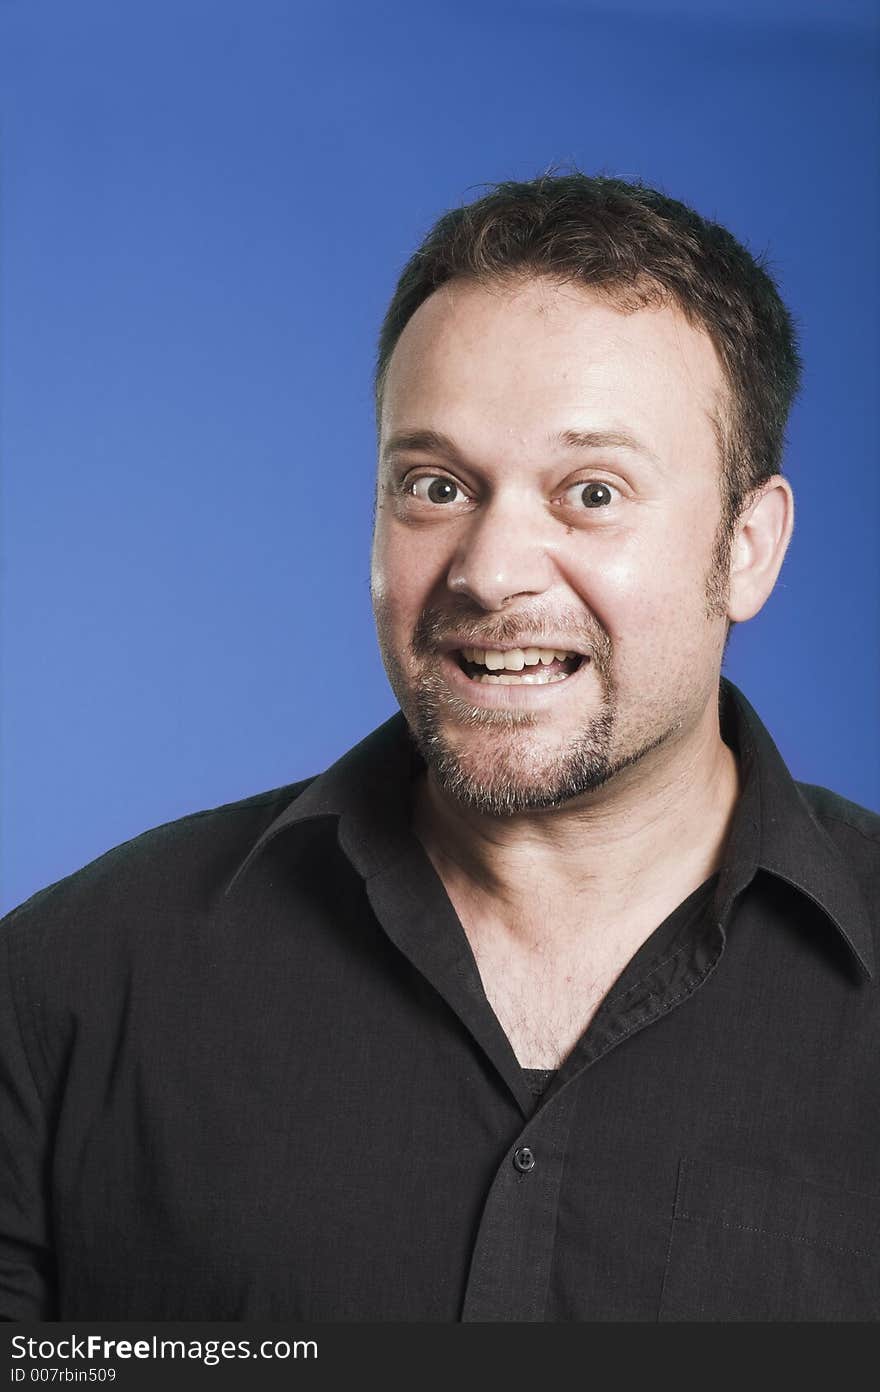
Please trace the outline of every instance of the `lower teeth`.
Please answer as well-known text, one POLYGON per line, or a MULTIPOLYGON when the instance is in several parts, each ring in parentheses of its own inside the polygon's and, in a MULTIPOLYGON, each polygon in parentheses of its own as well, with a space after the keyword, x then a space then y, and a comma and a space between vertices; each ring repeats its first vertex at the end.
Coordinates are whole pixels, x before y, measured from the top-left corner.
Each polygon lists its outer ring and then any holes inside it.
POLYGON ((567 679, 569 674, 565 672, 549 673, 545 671, 520 675, 489 673, 474 675, 471 680, 486 684, 503 684, 507 685, 522 684, 547 684, 567 679))

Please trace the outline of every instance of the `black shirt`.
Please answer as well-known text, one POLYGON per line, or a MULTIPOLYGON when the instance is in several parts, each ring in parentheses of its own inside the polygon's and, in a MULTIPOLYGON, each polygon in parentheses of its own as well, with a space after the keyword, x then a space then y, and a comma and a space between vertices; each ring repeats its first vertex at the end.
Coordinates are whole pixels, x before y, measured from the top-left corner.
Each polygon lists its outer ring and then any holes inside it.
POLYGON ((339 1321, 868 1320, 880 1315, 880 1013, 873 975, 880 864, 880 817, 823 789, 794 783, 766 731, 739 691, 722 682, 722 735, 738 753, 743 783, 723 867, 655 930, 626 967, 570 1055, 542 1090, 520 1065, 487 1001, 464 930, 408 821, 415 756, 400 714, 319 777, 148 831, 34 897, 2 922, 4 987, 0 997, 0 1314, 7 1318, 339 1321))

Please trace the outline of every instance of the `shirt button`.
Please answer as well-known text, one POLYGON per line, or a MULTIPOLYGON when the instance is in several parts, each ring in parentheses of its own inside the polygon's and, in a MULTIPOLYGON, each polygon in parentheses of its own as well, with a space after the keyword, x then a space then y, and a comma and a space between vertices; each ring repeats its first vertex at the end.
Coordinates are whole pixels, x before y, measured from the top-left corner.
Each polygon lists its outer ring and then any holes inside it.
POLYGON ((528 1147, 520 1147, 514 1152, 513 1159, 513 1163, 516 1169, 522 1173, 528 1173, 534 1168, 536 1161, 533 1151, 528 1147))

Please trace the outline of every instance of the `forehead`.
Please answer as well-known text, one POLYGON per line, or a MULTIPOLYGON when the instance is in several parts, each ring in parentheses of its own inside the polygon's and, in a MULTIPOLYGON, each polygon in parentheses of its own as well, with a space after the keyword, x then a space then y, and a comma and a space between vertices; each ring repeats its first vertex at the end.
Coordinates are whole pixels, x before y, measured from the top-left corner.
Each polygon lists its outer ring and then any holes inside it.
POLYGON ((661 456, 708 451, 715 459, 718 445, 712 417, 722 410, 727 384, 709 335, 689 323, 679 308, 667 303, 626 312, 585 286, 560 285, 544 278, 525 281, 487 285, 465 280, 453 280, 429 297, 409 320, 390 358, 382 401, 381 434, 410 429, 434 429, 471 438, 476 446, 499 439, 530 441, 554 431, 579 428, 618 429, 636 432, 661 456))

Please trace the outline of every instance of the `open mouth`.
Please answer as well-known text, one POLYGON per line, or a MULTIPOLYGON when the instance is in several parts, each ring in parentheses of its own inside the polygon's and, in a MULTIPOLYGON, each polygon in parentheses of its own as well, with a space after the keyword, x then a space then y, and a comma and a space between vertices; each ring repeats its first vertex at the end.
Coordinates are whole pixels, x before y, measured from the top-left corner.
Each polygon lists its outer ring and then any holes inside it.
POLYGON ((588 660, 583 654, 555 649, 529 647, 504 650, 462 648, 455 653, 460 668, 470 680, 484 684, 511 685, 544 685, 565 680, 575 672, 588 660))

